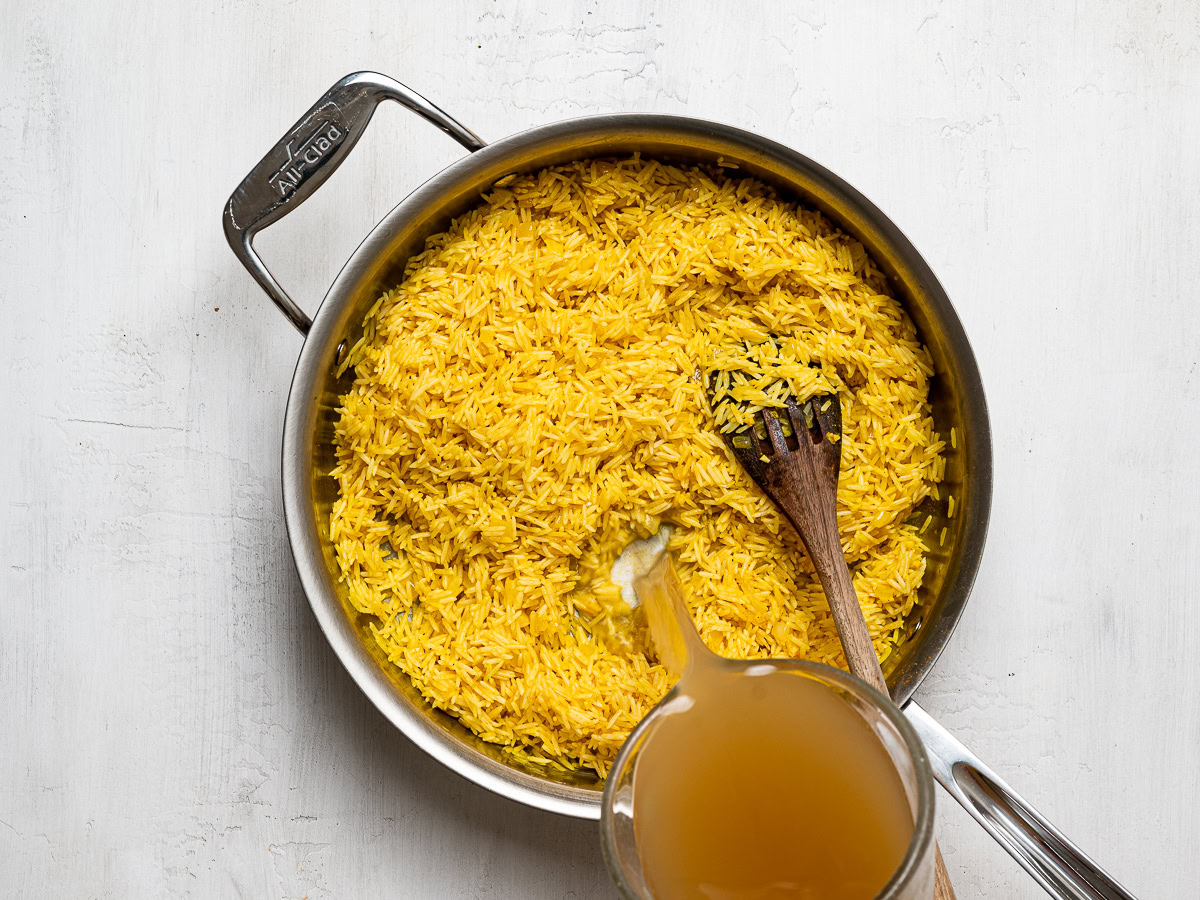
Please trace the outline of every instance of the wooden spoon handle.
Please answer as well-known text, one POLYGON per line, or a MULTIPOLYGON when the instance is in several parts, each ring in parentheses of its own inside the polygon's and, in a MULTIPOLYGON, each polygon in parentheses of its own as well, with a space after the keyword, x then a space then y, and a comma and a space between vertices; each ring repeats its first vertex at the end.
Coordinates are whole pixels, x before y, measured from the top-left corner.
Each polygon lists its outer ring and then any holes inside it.
MULTIPOLYGON (((828 423, 822 421, 818 440, 806 440, 813 425, 793 402, 788 408, 788 415, 799 444, 794 451, 787 446, 778 418, 773 414, 766 414, 763 420, 774 452, 765 468, 760 461, 767 458, 753 428, 745 432, 755 452, 737 455, 752 476, 784 512, 803 542, 825 592, 851 673, 890 697, 851 578, 838 533, 836 510, 838 456, 827 439, 828 423)), ((955 896, 939 848, 934 844, 934 897, 938 900, 954 900, 955 896)))
MULTIPOLYGON (((769 493, 791 522, 802 541, 824 589, 843 647, 849 670, 856 676, 886 694, 887 689, 851 579, 838 533, 836 513, 837 472, 826 467, 819 452, 805 442, 799 451, 788 452, 778 421, 769 416, 764 420, 777 454, 767 470, 769 493)), ((799 430, 801 422, 793 416, 794 426, 799 430)), ((820 451, 829 450, 826 444, 820 451)))
POLYGON ((810 548, 809 552, 824 590, 839 635, 850 672, 886 695, 888 690, 869 631, 851 580, 851 576, 839 543, 830 548, 829 541, 822 541, 819 548, 810 548))
POLYGON ((952 885, 939 847, 935 843, 934 900, 956 900, 956 896, 952 885))
MULTIPOLYGON (((852 674, 879 690, 886 696, 890 696, 851 578, 836 532, 836 525, 820 529, 817 538, 805 544, 824 590, 842 643, 848 666, 852 674)), ((957 900, 939 847, 934 845, 934 900, 957 900)))
MULTIPOLYGON (((857 596, 852 584, 849 570, 839 546, 836 558, 821 566, 814 558, 814 564, 826 593, 843 646, 848 665, 852 674, 881 691, 886 696, 890 696, 857 596)), ((935 843, 934 876, 934 900, 957 900, 939 847, 935 843)))

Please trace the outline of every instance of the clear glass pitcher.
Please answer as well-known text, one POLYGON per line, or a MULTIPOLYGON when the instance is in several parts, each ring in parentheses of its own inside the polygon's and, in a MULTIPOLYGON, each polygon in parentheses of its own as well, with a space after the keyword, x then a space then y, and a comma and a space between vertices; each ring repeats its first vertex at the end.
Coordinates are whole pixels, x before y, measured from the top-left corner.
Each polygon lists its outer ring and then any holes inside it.
MULTIPOLYGON (((730 673, 761 672, 766 668, 810 679, 839 697, 865 722, 884 748, 901 779, 913 818, 913 834, 903 860, 876 900, 929 900, 933 895, 934 863, 934 788, 930 767, 922 744, 908 720, 889 699, 849 674, 825 665, 791 660, 747 661, 715 659, 708 664, 725 667, 730 673)), ((670 712, 672 701, 678 693, 673 690, 647 715, 625 743, 607 779, 602 804, 601 835, 603 851, 611 875, 623 897, 638 900, 653 900, 646 882, 634 830, 634 813, 637 801, 634 789, 634 776, 640 751, 653 739, 656 728, 670 712)))

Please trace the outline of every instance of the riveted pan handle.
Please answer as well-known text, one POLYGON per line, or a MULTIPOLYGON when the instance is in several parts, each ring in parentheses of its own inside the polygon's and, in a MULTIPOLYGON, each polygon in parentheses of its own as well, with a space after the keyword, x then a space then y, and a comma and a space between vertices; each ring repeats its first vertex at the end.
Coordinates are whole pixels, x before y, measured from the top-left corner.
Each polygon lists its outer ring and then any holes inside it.
POLYGON ((473 152, 486 145, 478 136, 420 95, 395 80, 374 72, 359 72, 344 77, 331 87, 261 160, 231 195, 223 216, 225 235, 235 254, 276 305, 302 334, 307 334, 312 322, 274 278, 253 248, 254 234, 291 212, 320 187, 345 159, 364 131, 378 103, 391 99, 418 114, 473 152))
POLYGON ((1135 900, 1134 896, 1119 884, 1017 794, 992 770, 915 703, 909 702, 903 710, 924 744, 936 779, 999 844, 1053 897, 1063 900, 1135 900))

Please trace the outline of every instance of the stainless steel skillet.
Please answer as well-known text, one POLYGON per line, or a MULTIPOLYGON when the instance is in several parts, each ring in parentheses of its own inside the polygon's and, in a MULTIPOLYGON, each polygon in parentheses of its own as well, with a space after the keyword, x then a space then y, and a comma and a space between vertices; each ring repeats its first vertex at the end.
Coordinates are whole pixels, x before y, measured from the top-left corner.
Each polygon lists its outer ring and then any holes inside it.
POLYGON ((1130 897, 910 699, 945 647, 967 601, 984 547, 992 490, 991 440, 986 402, 973 352, 948 297, 917 250, 878 208, 838 176, 793 150, 743 130, 699 119, 649 114, 604 115, 559 122, 531 129, 489 144, 406 86, 377 73, 359 72, 341 79, 300 119, 238 186, 224 210, 224 232, 235 254, 304 338, 289 395, 283 435, 282 458, 285 517, 298 573, 317 620, 349 674, 383 714, 420 747, 453 770, 493 792, 548 811, 584 818, 599 818, 601 785, 596 778, 524 767, 474 736, 453 718, 425 704, 406 677, 385 660, 367 631, 369 622, 349 604, 337 580, 327 523, 336 488, 332 479, 334 413, 353 373, 337 376, 340 360, 361 334, 363 315, 380 294, 400 282, 406 261, 454 217, 479 202, 480 195, 504 177, 572 160, 633 153, 682 162, 728 162, 801 202, 818 208, 863 242, 912 316, 933 358, 936 372, 931 397, 937 430, 953 439, 941 501, 917 512, 932 517, 929 565, 919 611, 885 669, 893 698, 903 706, 928 747, 936 776, 946 789, 1051 893, 1068 898, 1130 897), (294 302, 254 251, 253 236, 297 207, 333 173, 363 133, 378 103, 394 99, 457 140, 471 153, 428 180, 385 216, 351 255, 312 319, 294 302), (955 497, 955 515, 948 517, 948 496, 955 497))

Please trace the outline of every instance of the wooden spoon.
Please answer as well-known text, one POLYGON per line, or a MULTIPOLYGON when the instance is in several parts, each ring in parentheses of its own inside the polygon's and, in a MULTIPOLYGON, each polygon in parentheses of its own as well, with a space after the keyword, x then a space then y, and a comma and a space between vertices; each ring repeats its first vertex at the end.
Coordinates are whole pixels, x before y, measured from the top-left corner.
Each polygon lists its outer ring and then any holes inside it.
MULTIPOLYGON (((753 424, 727 436, 733 453, 752 478, 785 514, 801 539, 823 586, 851 673, 888 696, 888 689, 854 588, 839 538, 836 514, 837 485, 840 467, 841 411, 838 397, 816 396, 802 406, 789 398, 785 407, 791 434, 786 436, 779 412, 768 410, 761 415, 768 442, 759 437, 753 424)), ((939 849, 935 847, 935 899, 954 900, 955 896, 939 849)))

